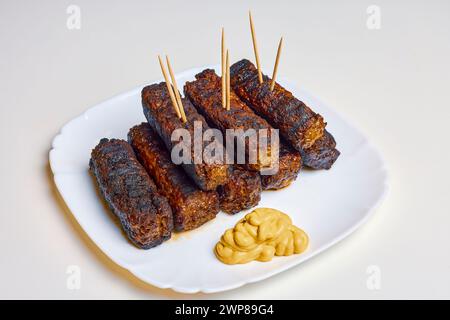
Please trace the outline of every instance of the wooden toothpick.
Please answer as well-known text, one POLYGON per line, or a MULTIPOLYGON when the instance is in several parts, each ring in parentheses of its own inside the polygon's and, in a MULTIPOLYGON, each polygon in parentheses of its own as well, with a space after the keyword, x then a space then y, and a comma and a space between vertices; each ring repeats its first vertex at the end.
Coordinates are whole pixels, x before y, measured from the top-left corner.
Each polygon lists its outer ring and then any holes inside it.
POLYGON ((226 106, 227 110, 230 110, 230 71, 229 54, 229 50, 227 50, 226 53, 226 98, 227 96, 226 102, 226 106))
POLYGON ((271 91, 273 91, 275 84, 278 67, 280 57, 283 41, 283 37, 281 37, 278 47, 275 64, 274 66, 271 83, 270 88, 271 91))
POLYGON ((168 55, 166 55, 166 59, 167 65, 172 82, 173 88, 175 92, 175 95, 177 103, 178 108, 180 112, 181 118, 184 124, 187 120, 185 115, 184 108, 182 102, 177 85, 176 79, 171 66, 168 55))
POLYGON ((158 54, 158 59, 160 64, 161 70, 163 74, 168 92, 171 99, 172 104, 176 113, 179 119, 180 117, 181 119, 181 114, 178 108, 177 102, 175 97, 174 94, 173 89, 169 81, 169 79, 163 63, 161 58, 158 54))
POLYGON ((252 17, 251 12, 250 10, 249 12, 250 27, 251 29, 252 39, 255 57, 256 62, 258 71, 258 78, 261 85, 263 83, 263 79, 261 69, 258 50, 257 44, 255 31, 252 17))
POLYGON ((221 47, 221 71, 222 91, 222 107, 226 109, 226 101, 227 97, 226 90, 226 83, 225 58, 226 60, 225 53, 225 39, 224 28, 222 27, 221 47))

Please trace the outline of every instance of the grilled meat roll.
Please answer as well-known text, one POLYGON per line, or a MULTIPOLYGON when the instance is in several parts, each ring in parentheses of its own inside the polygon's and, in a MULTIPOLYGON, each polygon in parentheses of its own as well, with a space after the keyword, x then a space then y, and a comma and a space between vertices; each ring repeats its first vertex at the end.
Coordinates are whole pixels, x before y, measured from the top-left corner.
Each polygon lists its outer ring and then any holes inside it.
POLYGON ((295 181, 302 166, 302 158, 299 152, 293 149, 289 146, 283 142, 280 142, 279 163, 279 167, 278 172, 272 175, 261 175, 261 181, 263 190, 274 190, 281 189, 288 186, 294 181, 295 181))
POLYGON ((303 152, 302 153, 302 158, 305 166, 314 169, 330 169, 331 167, 339 156, 340 152, 336 148, 336 143, 334 138, 326 129, 324 135, 313 144, 313 146, 303 152))
POLYGON ((263 75, 264 83, 260 84, 258 78, 258 73, 257 68, 249 61, 244 59, 230 66, 230 82, 232 87, 236 94, 258 114, 266 119, 274 127, 279 129, 282 137, 298 151, 306 150, 313 145, 315 141, 322 137, 326 124, 321 116, 313 111, 301 101, 294 97, 292 94, 277 83, 272 92, 270 89, 270 80, 267 76, 263 75))
MULTIPOLYGON (((189 132, 192 139, 194 138, 194 126, 196 121, 201 122, 203 132, 209 128, 205 120, 192 105, 190 101, 186 99, 182 99, 187 121, 185 124, 178 118, 176 112, 174 111, 170 97, 167 91, 166 84, 163 82, 145 87, 142 91, 142 104, 144 112, 149 124, 158 134, 169 150, 177 143, 171 141, 172 132, 177 129, 185 129, 189 132)), ((202 190, 215 190, 218 186, 227 182, 228 177, 229 165, 216 163, 208 164, 203 161, 197 165, 195 162, 194 143, 191 143, 190 163, 183 163, 182 166, 187 173, 202 190)), ((203 142, 203 149, 207 146, 207 142, 203 142)))
POLYGON ((261 184, 261 180, 258 172, 246 170, 246 169, 239 166, 234 166, 229 180, 226 184, 219 187, 218 190, 220 202, 220 209, 227 213, 234 214, 246 209, 256 206, 260 202, 262 188, 261 184))
POLYGON ((203 115, 210 125, 219 129, 225 136, 227 128, 237 130, 241 128, 244 132, 252 128, 254 132, 249 134, 245 142, 246 162, 248 169, 257 171, 271 166, 271 152, 278 152, 276 145, 271 143, 271 132, 272 128, 267 121, 257 115, 232 92, 230 94, 230 110, 226 110, 222 105, 221 78, 211 69, 206 69, 195 76, 197 79, 191 82, 186 82, 184 89, 185 94, 192 102, 199 112, 203 115), (250 141, 254 137, 258 143, 259 136, 257 131, 261 129, 267 129, 265 136, 261 135, 261 139, 265 139, 267 143, 267 152, 261 153, 256 149, 256 163, 249 163, 250 141))
POLYGON ((156 186, 145 170, 138 161, 131 147, 126 141, 115 139, 110 140, 105 138, 92 150, 90 162, 90 170, 96 178, 100 192, 113 212, 119 219, 123 229, 130 240, 139 248, 148 249, 157 245, 170 238, 173 227, 172 211, 166 198, 158 193, 156 186))
POLYGON ((143 123, 130 129, 128 135, 128 139, 135 152, 137 157, 141 163, 155 182, 161 194, 167 198, 172 209, 175 230, 180 231, 190 230, 196 228, 215 217, 219 210, 219 203, 217 191, 203 191, 196 186, 189 178, 182 168, 176 165, 172 162, 170 154, 156 132, 152 129, 148 123, 143 123))

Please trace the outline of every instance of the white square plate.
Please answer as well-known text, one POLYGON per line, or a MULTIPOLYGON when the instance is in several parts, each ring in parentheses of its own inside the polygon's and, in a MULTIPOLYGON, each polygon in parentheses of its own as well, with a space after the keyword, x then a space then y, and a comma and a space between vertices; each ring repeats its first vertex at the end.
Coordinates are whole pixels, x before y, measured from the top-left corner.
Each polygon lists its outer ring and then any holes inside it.
MULTIPOLYGON (((323 115, 328 124, 327 129, 335 136, 341 155, 330 170, 315 171, 303 170, 295 182, 283 190, 263 192, 259 207, 273 207, 289 214, 295 224, 306 231, 310 238, 310 245, 305 253, 286 257, 275 257, 270 263, 253 262, 243 265, 224 265, 215 256, 212 250, 223 232, 234 225, 246 212, 242 212, 233 216, 220 212, 216 218, 196 230, 174 235, 170 240, 155 248, 148 250, 137 249, 125 238, 98 196, 94 182, 88 171, 90 152, 102 137, 126 139, 129 128, 144 121, 140 98, 141 87, 112 98, 91 108, 65 125, 53 141, 50 153, 50 164, 58 190, 80 225, 90 237, 113 261, 144 281, 160 288, 171 288, 176 291, 186 293, 224 291, 267 278, 297 265, 328 248, 350 234, 365 222, 387 192, 387 172, 381 156, 369 143, 366 137, 331 109, 303 90, 297 88, 289 81, 280 79, 281 83, 317 112, 323 115)), ((177 81, 180 88, 197 73, 205 68, 196 68, 177 74, 177 81)))

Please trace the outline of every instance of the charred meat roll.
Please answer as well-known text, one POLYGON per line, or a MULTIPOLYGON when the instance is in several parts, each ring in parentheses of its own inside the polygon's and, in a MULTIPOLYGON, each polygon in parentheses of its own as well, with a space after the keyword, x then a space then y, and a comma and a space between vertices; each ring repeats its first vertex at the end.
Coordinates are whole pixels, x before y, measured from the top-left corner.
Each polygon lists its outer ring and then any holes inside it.
POLYGON ((128 135, 128 139, 136 154, 138 159, 155 182, 161 194, 167 198, 171 207, 172 207, 175 230, 180 231, 190 230, 196 228, 215 217, 219 210, 219 203, 217 191, 204 191, 198 188, 190 179, 181 167, 173 163, 169 153, 157 133, 152 129, 148 123, 143 123, 130 129, 128 135))
MULTIPOLYGON (((186 99, 182 99, 187 121, 185 124, 177 116, 176 112, 174 111, 170 97, 167 91, 166 84, 163 82, 145 87, 142 91, 142 104, 144 112, 149 124, 158 134, 166 146, 170 151, 177 142, 172 142, 171 137, 174 130, 179 129, 186 129, 189 133, 192 141, 194 138, 194 127, 196 122, 201 125, 203 132, 209 128, 205 120, 192 105, 190 101, 186 99)), ((196 163, 195 145, 193 141, 190 145, 190 162, 181 164, 183 168, 187 173, 202 190, 215 190, 218 186, 227 182, 228 176, 229 166, 222 163, 207 163, 202 159, 201 163, 196 163)), ((208 143, 202 140, 204 150, 208 143)))
POLYGON ((119 219, 123 229, 130 240, 139 248, 148 249, 157 245, 170 238, 173 228, 172 211, 166 198, 158 193, 157 187, 137 159, 131 147, 125 140, 109 139, 104 138, 92 151, 90 162, 90 170, 95 177, 101 194, 104 198, 113 212, 119 219))
POLYGON ((310 168, 315 169, 330 169, 331 167, 339 156, 340 152, 336 148, 336 143, 334 138, 327 130, 322 137, 314 143, 312 147, 302 152, 302 157, 304 165, 310 168))
POLYGON ((280 142, 280 148, 278 166, 279 164, 278 172, 274 174, 270 175, 261 175, 261 181, 263 190, 274 190, 281 189, 288 186, 294 181, 295 181, 302 166, 302 158, 299 152, 293 149, 289 146, 282 142, 280 142))
POLYGON ((261 180, 258 172, 246 170, 246 169, 239 166, 234 166, 228 182, 224 185, 219 187, 218 190, 220 201, 220 209, 227 213, 234 214, 243 210, 251 208, 257 205, 260 201, 262 188, 261 184, 261 180))
POLYGON ((262 84, 259 83, 257 68, 249 61, 244 59, 230 66, 230 82, 232 87, 236 94, 258 114, 263 117, 274 127, 279 129, 282 137, 293 147, 299 151, 305 150, 312 146, 316 140, 322 137, 324 130, 326 124, 321 116, 313 111, 301 101, 296 98, 288 91, 276 82, 273 92, 270 89, 270 79, 264 75, 262 84))
POLYGON ((258 116, 232 92, 230 94, 230 111, 222 107, 222 99, 221 78, 211 69, 206 69, 195 76, 197 79, 191 82, 186 82, 184 89, 185 94, 192 102, 199 112, 203 115, 210 125, 219 129, 225 135, 227 129, 242 130, 249 133, 247 136, 245 147, 247 167, 251 170, 259 170, 263 168, 271 166, 271 152, 278 152, 273 148, 277 147, 270 143, 271 132, 272 128, 268 122, 262 118, 258 116), (267 144, 267 152, 258 152, 257 148, 251 152, 256 152, 256 161, 249 161, 250 143, 251 138, 258 143, 259 138, 258 133, 264 133, 259 129, 265 129, 268 131, 261 138, 266 140, 267 144))

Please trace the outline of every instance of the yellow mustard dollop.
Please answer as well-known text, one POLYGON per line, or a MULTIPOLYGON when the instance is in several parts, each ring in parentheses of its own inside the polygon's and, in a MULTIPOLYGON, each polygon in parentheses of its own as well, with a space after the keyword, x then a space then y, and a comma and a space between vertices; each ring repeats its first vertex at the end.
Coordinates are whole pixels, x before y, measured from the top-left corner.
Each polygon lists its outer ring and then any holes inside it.
POLYGON ((274 255, 281 256, 287 256, 304 252, 308 245, 309 240, 307 234, 299 228, 293 225, 289 216, 278 210, 269 208, 258 208, 248 214, 236 224, 234 228, 226 230, 219 241, 216 245, 214 251, 218 259, 226 264, 240 264, 247 263, 254 260, 263 261, 270 261, 274 255))

